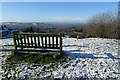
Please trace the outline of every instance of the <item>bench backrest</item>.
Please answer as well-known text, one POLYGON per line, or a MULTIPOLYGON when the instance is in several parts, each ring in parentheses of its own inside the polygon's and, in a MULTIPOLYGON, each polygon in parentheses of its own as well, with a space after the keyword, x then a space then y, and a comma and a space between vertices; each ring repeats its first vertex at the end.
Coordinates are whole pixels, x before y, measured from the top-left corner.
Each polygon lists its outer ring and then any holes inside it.
POLYGON ((58 34, 54 34, 42 33, 14 33, 13 31, 13 37, 15 49, 17 49, 17 47, 28 48, 47 48, 54 49, 58 49, 62 48, 62 35, 60 34, 56 35, 58 34))

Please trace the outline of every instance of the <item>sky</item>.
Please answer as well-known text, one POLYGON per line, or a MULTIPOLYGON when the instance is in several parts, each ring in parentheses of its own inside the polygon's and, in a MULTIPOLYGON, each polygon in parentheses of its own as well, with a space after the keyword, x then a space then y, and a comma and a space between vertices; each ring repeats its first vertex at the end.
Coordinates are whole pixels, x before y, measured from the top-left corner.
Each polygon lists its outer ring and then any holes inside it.
POLYGON ((119 2, 119 0, 0 0, 3 2, 119 2))
POLYGON ((96 14, 105 12, 109 11, 113 12, 117 12, 118 8, 118 3, 116 2, 2 2, 2 10, 0 10, 2 14, 2 21, 0 22, 85 22, 92 16, 96 14))

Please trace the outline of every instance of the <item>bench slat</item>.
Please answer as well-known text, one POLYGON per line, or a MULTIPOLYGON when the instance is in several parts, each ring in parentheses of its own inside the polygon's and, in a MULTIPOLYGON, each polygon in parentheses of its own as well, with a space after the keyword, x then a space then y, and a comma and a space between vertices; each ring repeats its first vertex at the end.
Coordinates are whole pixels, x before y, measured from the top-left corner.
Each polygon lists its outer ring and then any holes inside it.
POLYGON ((60 32, 60 37, 61 35, 60 40, 60 54, 62 54, 62 34, 60 32))
POLYGON ((24 33, 20 32, 22 33, 18 33, 18 35, 26 35, 39 36, 52 36, 50 37, 55 36, 61 36, 57 34, 55 34, 43 33, 24 33))
POLYGON ((23 50, 23 46, 22 35, 20 35, 20 40, 21 46, 21 50, 23 50))
POLYGON ((28 46, 30 46, 29 37, 29 35, 27 35, 28 46))
POLYGON ((26 47, 26 35, 24 35, 24 43, 26 47))
POLYGON ((37 36, 38 40, 38 45, 40 48, 40 40, 39 36, 37 36))
POLYGON ((36 36, 34 36, 35 47, 36 46, 37 46, 36 40, 36 36))
POLYGON ((48 36, 49 40, 49 47, 51 47, 51 38, 52 37, 48 36))
POLYGON ((45 36, 45 47, 47 47, 47 36, 45 36))
POLYGON ((19 39, 19 35, 15 35, 17 39, 16 38, 17 42, 17 46, 18 45, 20 44, 19 39))
POLYGON ((41 43, 42 47, 44 47, 43 36, 41 36, 41 43))
POLYGON ((54 47, 54 35, 52 38, 52 47, 54 47))
POLYGON ((58 37, 56 37, 56 47, 58 47, 58 37))
MULTIPOLYGON (((39 48, 43 49, 41 48, 45 49, 43 48, 48 49, 60 49, 60 47, 47 47, 43 46, 45 47, 39 46, 23 46, 23 48, 39 48)), ((20 47, 22 46, 18 46, 16 47, 20 47)))
POLYGON ((31 40, 31 46, 33 46, 33 41, 32 36, 30 36, 31 40))

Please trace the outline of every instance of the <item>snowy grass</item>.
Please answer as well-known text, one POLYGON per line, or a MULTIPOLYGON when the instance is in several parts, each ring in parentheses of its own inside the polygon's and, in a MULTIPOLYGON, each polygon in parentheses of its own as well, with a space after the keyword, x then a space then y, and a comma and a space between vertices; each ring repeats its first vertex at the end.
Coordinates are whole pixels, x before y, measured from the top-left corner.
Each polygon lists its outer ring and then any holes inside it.
MULTIPOLYGON (((118 78, 120 74, 119 73, 119 69, 118 71, 119 66, 119 62, 120 58, 119 53, 120 46, 119 44, 119 40, 113 39, 95 38, 78 39, 74 38, 63 38, 63 50, 66 55, 70 58, 69 61, 63 62, 64 63, 59 63, 58 68, 57 70, 52 69, 51 70, 48 69, 44 66, 40 67, 39 66, 33 67, 30 69, 28 69, 32 67, 28 65, 26 64, 18 64, 20 65, 15 68, 18 70, 14 70, 17 71, 21 73, 18 73, 16 72, 16 77, 23 77, 23 79, 25 74, 26 76, 26 74, 30 77, 35 77, 34 72, 35 72, 41 76, 39 76, 37 77, 44 78, 49 76, 50 78, 51 76, 55 78, 69 78, 67 79, 73 78, 73 79, 77 77, 78 78, 118 78), (44 67, 44 71, 43 68, 43 67, 44 67), (50 71, 52 70, 52 72, 50 71), (42 73, 43 72, 43 75, 42 73)), ((15 48, 12 46, 3 46, 6 45, 13 45, 13 40, 11 39, 2 39, 4 40, 0 40, 0 45, 2 50, 1 57, 1 62, 2 60, 4 65, 5 64, 4 62, 7 56, 10 55, 9 52, 15 48), (5 57, 2 57, 3 56, 5 57)), ((11 70, 9 71, 4 73, 13 73, 15 72, 13 70, 11 70)), ((6 76, 8 77, 14 76, 10 74, 6 76)), ((54 66, 53 64, 52 68, 54 66)), ((33 65, 32 63, 31 65, 33 65)))
POLYGON ((31 63, 45 65, 45 64, 56 63, 64 61, 67 59, 64 55, 60 55, 60 53, 58 52, 46 52, 42 53, 44 52, 41 52, 37 53, 39 52, 33 53, 28 52, 30 53, 17 53, 13 50, 12 52, 11 50, 10 57, 9 55, 6 59, 6 61, 12 65, 12 64, 16 64, 24 62, 25 63, 31 63))

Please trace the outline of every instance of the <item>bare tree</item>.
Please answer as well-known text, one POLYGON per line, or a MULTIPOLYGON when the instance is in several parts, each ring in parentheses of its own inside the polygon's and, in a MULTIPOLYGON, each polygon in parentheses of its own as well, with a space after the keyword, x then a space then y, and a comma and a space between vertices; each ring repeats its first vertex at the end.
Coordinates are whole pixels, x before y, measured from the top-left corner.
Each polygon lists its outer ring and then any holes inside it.
POLYGON ((100 13, 91 17, 88 21, 89 25, 92 26, 96 27, 97 29, 97 31, 95 33, 100 37, 105 37, 114 38, 118 36, 117 29, 118 23, 117 14, 115 13, 113 13, 109 11, 110 12, 100 13))

